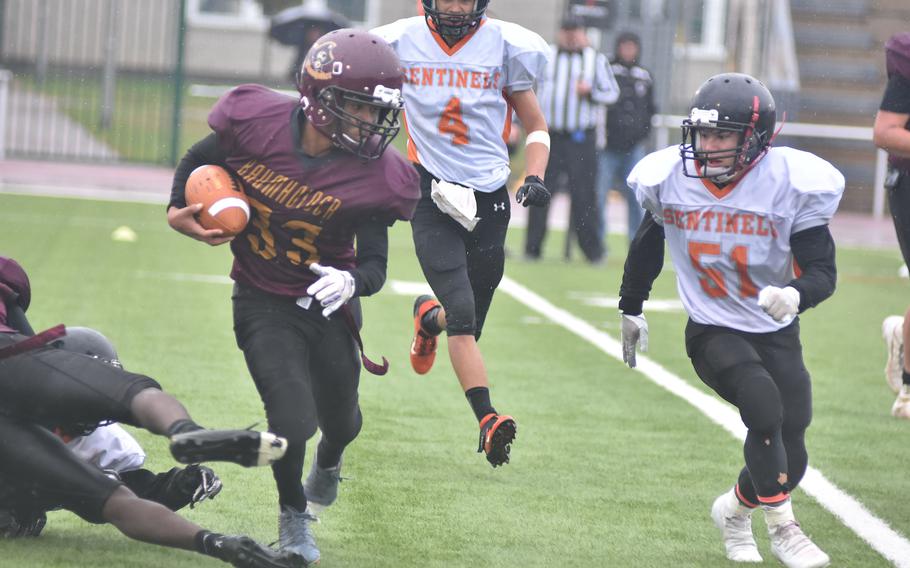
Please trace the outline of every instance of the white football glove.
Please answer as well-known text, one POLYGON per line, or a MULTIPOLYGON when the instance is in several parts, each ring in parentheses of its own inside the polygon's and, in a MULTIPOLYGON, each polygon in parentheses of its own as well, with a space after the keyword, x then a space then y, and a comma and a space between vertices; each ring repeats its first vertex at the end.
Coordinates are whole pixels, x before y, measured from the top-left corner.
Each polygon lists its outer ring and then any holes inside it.
POLYGON ((782 288, 774 286, 767 286, 760 291, 758 298, 758 305, 778 323, 787 324, 797 315, 800 301, 800 293, 794 288, 789 286, 782 288))
POLYGON ((636 367, 636 345, 642 352, 646 352, 648 348, 648 325, 646 320, 644 314, 637 316, 633 315, 621 314, 621 336, 623 355, 623 361, 628 364, 630 368, 636 367))
POLYGON ((353 297, 355 290, 355 283, 352 273, 331 267, 325 267, 313 262, 309 267, 311 271, 321 277, 307 289, 307 293, 319 301, 323 308, 322 315, 327 318, 353 297))

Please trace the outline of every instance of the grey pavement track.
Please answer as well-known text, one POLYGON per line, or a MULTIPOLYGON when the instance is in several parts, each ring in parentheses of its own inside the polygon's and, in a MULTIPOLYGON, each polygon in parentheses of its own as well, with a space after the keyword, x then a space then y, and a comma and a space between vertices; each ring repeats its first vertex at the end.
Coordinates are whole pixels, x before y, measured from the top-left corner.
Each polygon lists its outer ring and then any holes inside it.
MULTIPOLYGON (((147 166, 100 165, 79 163, 20 160, 0 160, 0 193, 17 193, 138 201, 164 204, 168 200, 173 170, 165 167, 147 166)), ((836 215, 830 226, 837 243, 842 246, 898 250, 898 245, 889 216, 876 220, 870 215, 842 212, 836 215)), ((626 214, 624 200, 615 192, 611 192, 609 225, 611 232, 625 234, 626 214)), ((563 194, 556 194, 550 212, 550 226, 555 229, 565 229, 568 217, 568 198, 563 194)), ((527 213, 525 207, 512 203, 512 225, 522 227, 526 225, 527 213)))
POLYGON ((34 92, 14 81, 9 92, 5 141, 7 156, 11 152, 17 152, 23 155, 50 155, 80 157, 91 157, 97 159, 114 160, 118 157, 116 151, 98 139, 82 125, 68 117, 59 107, 60 103, 57 99, 34 92))

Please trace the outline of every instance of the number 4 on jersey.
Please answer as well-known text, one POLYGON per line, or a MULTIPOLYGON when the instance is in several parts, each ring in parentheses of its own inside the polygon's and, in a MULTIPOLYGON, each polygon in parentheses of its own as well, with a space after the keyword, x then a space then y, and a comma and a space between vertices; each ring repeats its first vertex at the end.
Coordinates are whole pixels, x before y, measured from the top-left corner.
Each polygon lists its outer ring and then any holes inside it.
POLYGON ((442 113, 438 126, 440 132, 444 134, 449 134, 453 135, 452 142, 455 145, 465 145, 469 143, 468 128, 463 119, 461 108, 461 103, 459 97, 452 97, 447 104, 442 113))

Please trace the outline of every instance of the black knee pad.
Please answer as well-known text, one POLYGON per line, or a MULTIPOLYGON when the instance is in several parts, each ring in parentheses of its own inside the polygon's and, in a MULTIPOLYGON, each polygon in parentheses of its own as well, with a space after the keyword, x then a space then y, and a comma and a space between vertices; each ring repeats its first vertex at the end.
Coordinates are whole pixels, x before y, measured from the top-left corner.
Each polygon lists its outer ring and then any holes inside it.
POLYGON ((447 335, 474 335, 476 331, 476 322, 475 305, 473 295, 469 289, 457 290, 443 298, 439 298, 445 309, 446 325, 446 331, 447 335))
POLYGON ((284 437, 288 440, 289 445, 302 445, 316 434, 317 426, 317 422, 315 417, 302 416, 298 413, 288 412, 279 412, 268 417, 269 430, 278 435, 284 437))

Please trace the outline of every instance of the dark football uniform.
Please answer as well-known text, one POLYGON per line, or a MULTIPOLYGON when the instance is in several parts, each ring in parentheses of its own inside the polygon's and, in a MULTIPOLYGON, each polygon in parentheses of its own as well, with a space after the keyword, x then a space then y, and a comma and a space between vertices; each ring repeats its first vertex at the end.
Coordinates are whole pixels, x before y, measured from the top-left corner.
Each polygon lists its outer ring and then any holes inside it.
MULTIPOLYGON (((888 191, 889 207, 902 253, 905 263, 910 264, 910 159, 889 155, 889 175, 886 181, 886 187, 888 191)), ((910 114, 910 79, 899 74, 893 74, 889 80, 879 109, 900 114, 910 114)))
MULTIPOLYGON (((60 425, 72 432, 89 429, 104 421, 114 420, 137 425, 129 406, 133 397, 146 388, 160 388, 157 382, 146 376, 128 372, 91 357, 43 345, 18 354, 6 356, 0 351, 0 478, 5 478, 37 500, 41 497, 72 511, 90 522, 101 522, 101 509, 109 496, 121 483, 105 476, 99 470, 76 458, 49 429, 60 425)), ((28 307, 31 295, 28 277, 20 265, 10 258, 0 257, 0 350, 28 339, 29 335, 21 334, 9 315, 21 313, 28 307)))
POLYGON ((190 170, 205 163, 223 164, 238 176, 250 201, 251 219, 246 229, 231 242, 234 259, 231 276, 236 282, 233 296, 235 335, 266 409, 270 430, 288 438, 289 448, 285 458, 273 466, 281 503, 302 511, 306 506, 301 481, 305 443, 319 427, 323 434, 318 456, 336 464, 345 446, 359 434, 361 419, 357 392, 360 368, 355 326, 359 327, 360 313, 357 298, 378 292, 385 279, 388 246, 386 229, 396 221, 411 218, 419 198, 418 177, 413 167, 395 152, 385 152, 380 158, 366 162, 338 148, 317 159, 305 155, 298 145, 307 119, 298 101, 257 85, 243 85, 226 94, 212 110, 208 121, 215 134, 193 147, 177 169, 170 206, 184 207, 183 187, 190 170), (352 273, 355 283, 354 299, 328 319, 321 314, 319 304, 307 295, 307 288, 319 278, 308 267, 314 262, 352 273))

